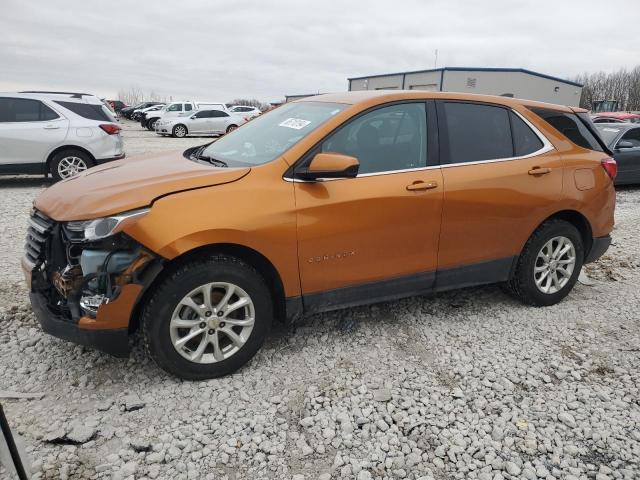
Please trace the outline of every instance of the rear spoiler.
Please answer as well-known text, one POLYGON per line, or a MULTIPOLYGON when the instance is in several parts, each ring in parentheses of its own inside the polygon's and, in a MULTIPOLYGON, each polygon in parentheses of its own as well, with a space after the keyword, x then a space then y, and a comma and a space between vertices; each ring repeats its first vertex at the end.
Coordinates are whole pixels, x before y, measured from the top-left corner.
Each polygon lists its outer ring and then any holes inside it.
POLYGON ((586 110, 580 108, 570 107, 577 117, 596 139, 602 148, 604 152, 611 156, 615 155, 614 154, 605 143, 600 136, 591 118, 586 110))

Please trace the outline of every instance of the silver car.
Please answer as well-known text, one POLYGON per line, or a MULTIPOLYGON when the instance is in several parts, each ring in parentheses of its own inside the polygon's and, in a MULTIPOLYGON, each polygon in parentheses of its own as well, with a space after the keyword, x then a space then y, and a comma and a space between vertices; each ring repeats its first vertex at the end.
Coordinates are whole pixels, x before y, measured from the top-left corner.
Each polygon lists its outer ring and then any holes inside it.
POLYGON ((88 94, 74 93, 22 92, 20 93, 0 93, 0 174, 49 174, 56 180, 68 178, 97 164, 125 157, 121 129, 112 113, 97 97, 88 94))
POLYGON ((238 114, 229 113, 219 110, 200 110, 187 117, 178 117, 161 119, 156 122, 155 127, 156 133, 163 136, 168 135, 181 138, 187 135, 222 135, 230 132, 248 121, 248 117, 238 114))

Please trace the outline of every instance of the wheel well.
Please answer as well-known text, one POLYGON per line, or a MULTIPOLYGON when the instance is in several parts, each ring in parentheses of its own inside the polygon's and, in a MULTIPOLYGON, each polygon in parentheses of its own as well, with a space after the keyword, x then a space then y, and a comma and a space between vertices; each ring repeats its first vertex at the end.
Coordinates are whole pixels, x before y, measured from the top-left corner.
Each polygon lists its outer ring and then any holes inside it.
POLYGON ((188 133, 188 127, 184 124, 179 123, 175 125, 174 125, 172 129, 172 133, 173 131, 176 127, 180 126, 184 127, 186 132, 188 133))
POLYGON ((132 332, 138 330, 141 311, 146 301, 147 296, 151 294, 155 286, 160 282, 176 268, 187 262, 209 254, 222 254, 236 257, 255 268, 264 278, 274 300, 274 317, 283 322, 286 316, 284 288, 281 278, 276 269, 268 259, 258 252, 248 247, 236 244, 215 244, 194 249, 165 263, 163 268, 146 288, 135 306, 131 316, 129 331, 132 332))
POLYGON ((91 160, 95 163, 95 157, 87 150, 85 148, 74 145, 67 145, 58 147, 51 152, 48 157, 46 163, 46 174, 48 174, 50 170, 50 164, 54 156, 58 153, 62 151, 69 150, 78 150, 88 155, 91 160))
POLYGON ((564 210, 556 213, 544 220, 547 221, 553 219, 560 219, 566 221, 576 227, 580 233, 583 241, 585 259, 590 251, 593 243, 593 236, 591 226, 588 220, 579 212, 572 210, 564 210))

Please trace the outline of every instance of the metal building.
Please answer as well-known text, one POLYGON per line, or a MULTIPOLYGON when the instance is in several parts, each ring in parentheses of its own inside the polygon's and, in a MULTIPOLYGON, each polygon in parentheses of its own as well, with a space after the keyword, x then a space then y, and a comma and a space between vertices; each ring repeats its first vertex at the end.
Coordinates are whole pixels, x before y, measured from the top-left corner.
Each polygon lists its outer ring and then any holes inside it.
POLYGON ((349 91, 370 90, 405 89, 474 93, 507 96, 578 107, 582 90, 581 84, 521 68, 481 68, 445 67, 443 68, 348 78, 349 91))

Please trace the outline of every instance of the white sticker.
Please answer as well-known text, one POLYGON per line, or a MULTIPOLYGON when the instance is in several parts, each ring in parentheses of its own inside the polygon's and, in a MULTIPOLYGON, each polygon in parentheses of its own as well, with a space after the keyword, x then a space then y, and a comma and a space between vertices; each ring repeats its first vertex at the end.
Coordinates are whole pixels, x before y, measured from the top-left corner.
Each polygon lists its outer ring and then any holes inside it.
POLYGON ((294 129, 299 130, 305 127, 311 123, 311 122, 303 119, 291 118, 286 119, 286 120, 279 124, 279 126, 290 128, 294 129))
POLYGON ((604 128, 601 130, 609 132, 614 132, 616 133, 620 131, 619 129, 608 128, 604 128))

